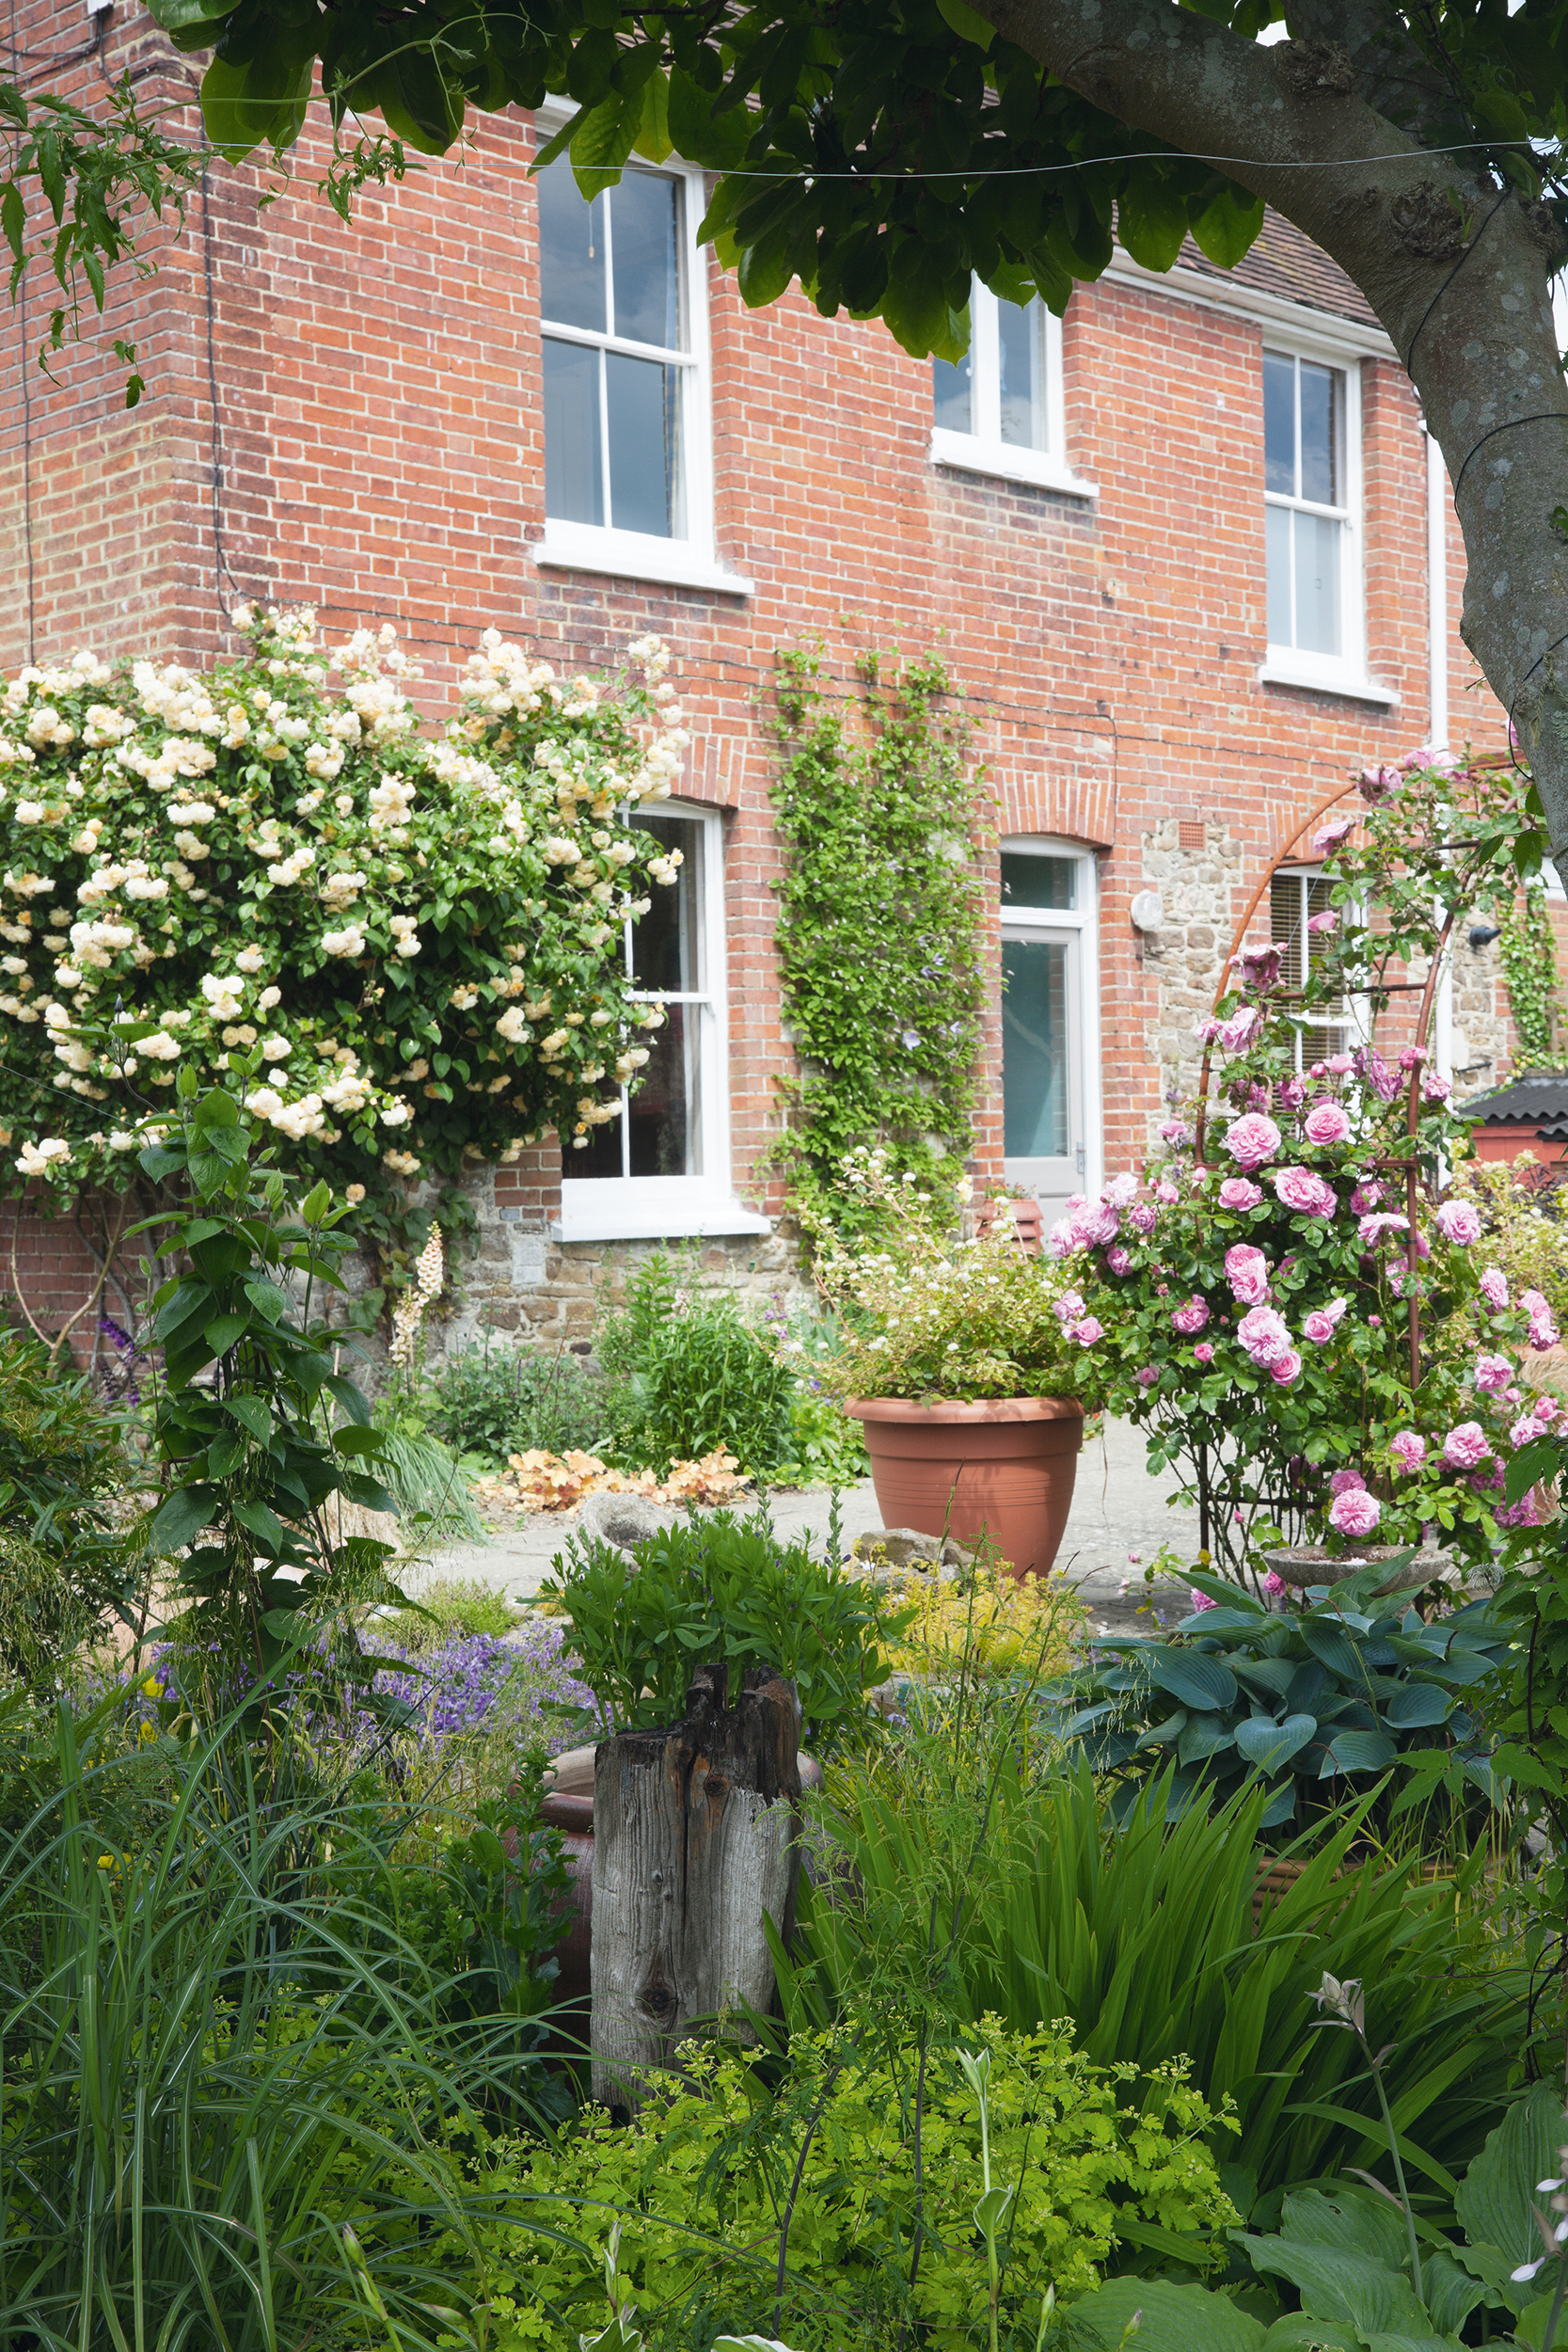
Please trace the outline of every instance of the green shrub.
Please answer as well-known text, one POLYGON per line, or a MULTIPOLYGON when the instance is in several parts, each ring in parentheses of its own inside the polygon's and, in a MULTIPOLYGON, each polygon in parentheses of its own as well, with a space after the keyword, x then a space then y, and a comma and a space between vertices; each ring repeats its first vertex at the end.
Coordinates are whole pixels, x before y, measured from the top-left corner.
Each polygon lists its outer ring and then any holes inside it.
MULTIPOLYGON (((591 2119, 554 2148, 500 2151, 483 2188, 504 2201, 506 2218, 482 2234, 496 2274, 487 2307, 495 2352, 588 2341, 604 2316, 604 2241, 618 2217, 615 2291, 651 2352, 707 2352, 717 2329, 784 2337, 794 2352, 896 2343, 907 2327, 932 2352, 955 2352, 988 2342, 988 2280, 974 2217, 984 2187, 978 2106, 952 2048, 902 2048, 893 2065, 856 2063, 854 2036, 798 2040, 784 2086, 769 2092, 754 2066, 709 2048, 683 2058, 683 2082, 627 2131, 591 2119), (789 2213, 783 2288, 779 2284, 781 2221, 789 2213), (911 2293, 911 2254, 922 2223, 921 2259, 911 2293)), ((1195 2269, 1224 2259, 1219 2234, 1232 2216, 1203 2138, 1215 2122, 1176 2065, 1138 2083, 1133 2068, 1100 2068, 1070 2047, 1062 2028, 1011 2036, 988 2018, 972 2040, 992 2055, 988 2104, 990 2180, 1016 2192, 1003 2226, 1002 2343, 1034 2351, 1046 2286, 1067 2300, 1092 2288, 1117 2238, 1130 2224, 1167 2236, 1195 2269)))
POLYGON ((696 1459, 722 1447, 736 1455, 743 1471, 766 1478, 791 1458, 791 1409, 796 1379, 730 1294, 699 1288, 694 1267, 681 1267, 661 1253, 653 1253, 628 1278, 624 1304, 605 1320, 595 1337, 595 1351, 608 1375, 626 1384, 615 1447, 627 1467, 652 1469, 662 1478, 673 1459, 696 1459))
POLYGON ((1456 1883, 1421 1883, 1414 1867, 1348 1859, 1361 1825, 1352 1809, 1254 1929, 1261 1788, 1167 1824, 1168 1776, 1148 1784, 1117 1829, 1086 1766, 1027 1786, 1007 1742, 997 1741, 988 1787, 947 1775, 951 1741, 927 1755, 915 1724, 898 1756, 841 1764, 821 1825, 845 1855, 832 1896, 803 1884, 795 1967, 785 1972, 786 2015, 800 2027, 854 2011, 873 1985, 886 1997, 936 1999, 960 2037, 990 2012, 1017 2032, 1043 2018, 1075 2018, 1083 2049, 1099 2063, 1131 2062, 1145 2073, 1187 2055, 1196 2086, 1215 2111, 1233 2100, 1241 2135, 1219 2150, 1227 2188, 1243 2210, 1285 2185, 1377 2162, 1383 2140, 1378 2103, 1347 2035, 1315 2030, 1314 1998, 1325 1971, 1376 1988, 1381 2013, 1397 2022, 1398 2046, 1384 2071, 1388 2098, 1430 2180, 1458 2173, 1509 2103, 1525 2017, 1524 1981, 1476 1898, 1484 1860, 1478 1854, 1456 1883))
POLYGON ((1429 1838, 1456 1837, 1464 1852, 1491 1827, 1502 1835, 1504 1790, 1487 1760, 1492 1741, 1474 1703, 1477 1690, 1507 1654, 1508 1633, 1486 1598, 1426 1624, 1416 1612, 1370 1597, 1388 1569, 1369 1568, 1336 1584, 1323 1601, 1274 1613, 1232 1582, 1195 1573, 1194 1585, 1218 1602, 1188 1616, 1174 1630, 1179 1639, 1102 1638, 1094 1662, 1058 1685, 1066 1737, 1099 1772, 1116 1775, 1117 1811, 1150 1774, 1175 1765, 1167 1785, 1173 1812, 1196 1802, 1223 1803, 1249 1784, 1266 1788, 1260 1829, 1332 1822, 1349 1787, 1380 1783, 1372 1816, 1385 1834, 1400 1817, 1411 1817, 1429 1838))
POLYGON ((492 1345, 487 1337, 483 1344, 451 1353, 432 1378, 421 1400, 429 1428, 457 1453, 482 1455, 499 1466, 513 1454, 538 1448, 560 1454, 576 1450, 604 1455, 615 1450, 617 1389, 569 1354, 542 1355, 510 1345, 492 1345))
POLYGON ((376 1401, 372 1422, 381 1439, 376 1467, 394 1504, 405 1534, 426 1542, 483 1540, 488 1531, 470 1500, 467 1479, 451 1449, 425 1427, 421 1414, 389 1393, 376 1401))
POLYGON ((607 1724, 633 1729, 680 1721, 693 1668, 702 1661, 727 1664, 733 1695, 746 1667, 768 1665, 795 1681, 803 1713, 802 1740, 822 1753, 852 1738, 872 1722, 864 1695, 890 1672, 879 1645, 904 1629, 911 1613, 893 1611, 871 1584, 849 1579, 836 1563, 816 1562, 803 1544, 780 1544, 764 1512, 741 1522, 721 1510, 660 1532, 639 1546, 636 1568, 614 1547, 572 1539, 540 1598, 559 1605, 571 1622, 562 1651, 578 1663, 607 1724))
POLYGON ((455 1636, 491 1635, 504 1638, 524 1622, 525 1613, 479 1579, 441 1579, 431 1581, 419 1595, 417 1606, 390 1610, 383 1623, 387 1631, 404 1654, 419 1653, 435 1647, 455 1636))
POLYGON ((104 1506, 133 1480, 118 1424, 99 1407, 89 1376, 66 1371, 33 1336, 0 1330, 0 1669, 28 1678, 47 1671, 73 1649, 122 1595, 128 1568, 104 1506))

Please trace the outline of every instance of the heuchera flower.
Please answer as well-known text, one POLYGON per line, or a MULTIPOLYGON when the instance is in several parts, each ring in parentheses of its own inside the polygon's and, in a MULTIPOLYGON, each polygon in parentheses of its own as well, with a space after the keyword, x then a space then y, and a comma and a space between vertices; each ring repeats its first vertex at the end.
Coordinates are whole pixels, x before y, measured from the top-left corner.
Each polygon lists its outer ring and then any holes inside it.
POLYGON ((1337 1194, 1325 1181, 1308 1169, 1298 1166, 1276 1170, 1271 1178, 1276 1196, 1283 1205, 1299 1214, 1316 1217, 1332 1217, 1338 1205, 1337 1194))
POLYGON ((1244 1177, 1227 1177, 1220 1184, 1218 1198, 1221 1206, 1227 1210, 1238 1212, 1249 1210, 1257 1206, 1264 1197, 1260 1187, 1244 1177))
POLYGON ((1194 1294, 1189 1302, 1172 1312, 1170 1319, 1174 1329, 1183 1336, 1191 1336, 1202 1330, 1210 1318, 1210 1310, 1207 1304, 1197 1294, 1194 1294))
POLYGON ((1486 1434, 1478 1422, 1470 1422, 1459 1425, 1448 1433, 1443 1443, 1444 1461, 1454 1470, 1471 1470, 1491 1457, 1492 1450, 1486 1434))
POLYGON ((1269 1265, 1263 1252, 1253 1245, 1234 1244, 1227 1250, 1224 1264, 1226 1278, 1238 1303, 1254 1308, 1262 1306, 1268 1298, 1269 1265))
POLYGON ((1281 1316, 1271 1308, 1260 1305, 1252 1308, 1238 1326, 1237 1340, 1253 1361, 1260 1366, 1268 1366, 1277 1358, 1291 1352, 1289 1330, 1281 1316))
POLYGON ((1328 1512, 1329 1521, 1338 1531, 1354 1538, 1362 1538, 1371 1534, 1379 1523, 1382 1506, 1376 1498, 1362 1488, 1344 1492, 1337 1496, 1328 1512))
POLYGON ((1225 1147, 1242 1168, 1250 1171, 1273 1157, 1281 1147, 1281 1131, 1273 1120, 1259 1112, 1249 1112, 1231 1122, 1224 1136, 1225 1147))
POLYGON ((1507 1357, 1495 1353, 1485 1353, 1477 1358, 1474 1369, 1476 1386, 1488 1394, 1498 1394, 1507 1389, 1513 1376, 1513 1365, 1507 1357))
POLYGON ((1342 1105, 1336 1101, 1319 1101, 1307 1115, 1305 1132, 1307 1140, 1320 1148, 1344 1142, 1351 1135, 1351 1121, 1342 1105))
POLYGON ((1482 1295, 1495 1311, 1505 1311, 1509 1304, 1509 1291, 1506 1278, 1501 1269, 1494 1265, 1483 1269, 1479 1279, 1479 1287, 1482 1295))
POLYGON ((1467 1247, 1480 1238, 1482 1229, 1481 1216, 1473 1204, 1462 1201, 1447 1201, 1440 1206, 1436 1215, 1436 1223, 1445 1239, 1455 1245, 1467 1247))
POLYGON ((1390 1442, 1390 1451, 1409 1472, 1414 1473, 1421 1468, 1427 1452, 1426 1440, 1418 1433, 1408 1430, 1398 1433, 1390 1442))

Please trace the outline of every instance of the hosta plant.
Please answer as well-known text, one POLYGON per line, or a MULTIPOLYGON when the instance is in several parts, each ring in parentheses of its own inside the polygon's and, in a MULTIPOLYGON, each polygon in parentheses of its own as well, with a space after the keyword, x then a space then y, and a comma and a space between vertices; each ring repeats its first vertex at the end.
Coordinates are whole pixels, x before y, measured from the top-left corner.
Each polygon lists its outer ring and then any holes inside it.
POLYGON ((1091 1663, 1055 1686, 1064 1736, 1125 1790, 1118 1810, 1151 1774, 1174 1765, 1167 1804, 1178 1814, 1195 1802, 1220 1804, 1252 1785, 1267 1791, 1259 1828, 1299 1830, 1334 1817, 1344 1796, 1388 1776, 1379 1810, 1392 1821, 1419 1807, 1443 1831, 1455 1824, 1468 1839, 1503 1803, 1504 1791, 1488 1760, 1492 1742, 1477 1702, 1481 1684, 1506 1661, 1509 1634, 1484 1599, 1426 1624, 1416 1612, 1371 1597, 1386 1565, 1344 1580, 1314 1603, 1272 1613, 1236 1586, 1204 1575, 1194 1587, 1195 1613, 1174 1629, 1177 1640, 1101 1636, 1091 1663))
POLYGON ((686 740, 659 641, 640 640, 614 691, 580 675, 566 682, 490 630, 465 669, 455 713, 433 730, 422 725, 392 633, 360 630, 329 657, 315 645, 312 614, 236 610, 247 652, 205 673, 146 661, 114 669, 89 656, 20 673, 0 694, 0 1118, 14 1150, 0 1163, 8 1185, 122 1191, 133 1180, 137 1121, 168 1106, 179 1069, 225 1084, 245 1056, 245 1106, 271 1130, 286 1168, 375 1191, 505 1155, 551 1126, 582 1146, 649 1057, 644 1037, 664 1016, 631 994, 625 935, 680 861, 629 818, 634 803, 667 794, 686 740), (111 1033, 117 1007, 151 1022, 133 1042, 111 1033))

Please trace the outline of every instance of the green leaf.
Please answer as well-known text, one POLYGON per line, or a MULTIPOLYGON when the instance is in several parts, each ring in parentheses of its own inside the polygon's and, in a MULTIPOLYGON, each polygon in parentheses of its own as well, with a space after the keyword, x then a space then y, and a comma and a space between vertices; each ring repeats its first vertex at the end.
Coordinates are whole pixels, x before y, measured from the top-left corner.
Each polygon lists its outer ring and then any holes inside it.
POLYGON ((675 66, 668 78, 668 128, 674 151, 689 162, 720 171, 741 164, 752 132, 753 122, 744 107, 714 114, 714 93, 705 90, 685 71, 675 66))
POLYGON ((960 0, 936 0, 940 12, 947 24, 963 40, 975 44, 983 50, 989 49, 994 38, 995 28, 960 0))
POLYGON ((1530 2210, 1541 2178, 1558 2175, 1558 2149, 1568 2137, 1560 2095, 1548 2084, 1538 2083, 1510 2109, 1470 2165, 1455 2198, 1455 2214, 1471 2242, 1498 2248, 1512 2268, 1533 2259, 1542 2248, 1530 2210))
POLYGON ((1232 268, 1243 258, 1261 230, 1265 211, 1263 200, 1226 180, 1208 196, 1188 201, 1189 224, 1195 241, 1206 257, 1221 267, 1232 268))
POLYGON ((214 1359, 225 1357, 249 1327, 250 1316, 240 1313, 230 1313, 216 1317, 203 1326, 202 1336, 206 1345, 214 1359))
POLYGON ((1383 1709, 1384 1719, 1390 1728, 1403 1730, 1434 1726, 1445 1722, 1455 1702, 1433 1683, 1408 1683, 1389 1699, 1383 1709))
POLYGON ((1280 2234, 1294 2243, 1323 2246, 1366 2256, 1394 2270, 1402 2268, 1407 2259, 1408 2240, 1403 2217, 1377 2193, 1345 2185, 1331 2196, 1311 2188, 1287 2193, 1283 2202, 1280 2234))
POLYGON ((1398 1760, 1398 1750, 1383 1732, 1352 1729, 1338 1734, 1329 1746, 1328 1756, 1332 1760, 1332 1769, 1343 1773, 1385 1771, 1398 1760))
POLYGON ((1117 235, 1124 247, 1142 267, 1163 273, 1173 267, 1188 231, 1187 203, 1156 167, 1135 167, 1130 185, 1117 200, 1117 235))
POLYGON ((342 1375, 330 1373, 321 1384, 333 1398, 349 1422, 357 1425, 368 1425, 371 1419, 370 1408, 362 1393, 355 1384, 342 1375))
POLYGON ((274 1513, 261 1502, 253 1501, 233 1501, 231 1507, 233 1517, 268 1550, 276 1556, 281 1549, 285 1539, 283 1526, 274 1513))
POLYGON ((209 64, 199 90, 203 124, 211 144, 230 162, 238 162, 261 144, 282 148, 293 144, 302 126, 313 82, 313 58, 290 59, 285 50, 269 48, 264 56, 238 65, 220 56, 209 64))
POLYGON ((1424 2314, 1404 2275, 1368 2254, 1278 2237, 1235 2239, 1259 2271, 1275 2273, 1288 2279, 1300 2291, 1304 2311, 1315 2317, 1349 2322, 1368 2333, 1396 2330, 1417 2334, 1427 2332, 1424 2314))
POLYGON ((268 1441, 273 1434, 273 1415, 265 1403, 260 1396, 239 1393, 227 1396, 222 1400, 223 1409, 260 1441, 268 1441))
POLYGON ((1203 2287, 1133 2276, 1116 2280, 1071 2305, 1072 2325, 1105 2352, 1120 2352, 1125 2339, 1129 2352, 1263 2352, 1265 2333, 1262 2324, 1225 2296, 1203 2287), (1127 2334, 1135 2313, 1143 2314, 1135 2334, 1127 2334))
POLYGON ((1234 1675, 1223 1661, 1200 1652, 1155 1645, 1147 1654, 1147 1663, 1153 1679, 1186 1707, 1198 1711, 1227 1711, 1237 1704, 1238 1688, 1234 1675))
POLYGON ((250 1278, 244 1282, 245 1293, 257 1311, 269 1324, 276 1325, 285 1311, 288 1303, 285 1293, 275 1284, 263 1279, 250 1278))
POLYGON ((1235 1725, 1235 1742, 1238 1752, 1259 1772, 1271 1775, 1280 1770, 1314 1739, 1318 1729, 1317 1718, 1309 1714, 1294 1714, 1279 1724, 1259 1716, 1235 1725))
POLYGON ((168 1554, 186 1547, 202 1529, 211 1523, 222 1503, 218 1488, 209 1484, 198 1483, 178 1488, 166 1499, 154 1516, 149 1531, 149 1544, 154 1552, 168 1554))

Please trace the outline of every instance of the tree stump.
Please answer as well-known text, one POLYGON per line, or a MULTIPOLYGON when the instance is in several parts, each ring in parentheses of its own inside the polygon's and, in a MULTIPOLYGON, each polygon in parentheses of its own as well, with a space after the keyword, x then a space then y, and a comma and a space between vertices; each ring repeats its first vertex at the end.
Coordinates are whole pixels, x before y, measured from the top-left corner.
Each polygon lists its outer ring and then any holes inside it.
POLYGON ((786 1944, 793 1934, 800 1869, 799 1704, 793 1685, 768 1668, 748 1670, 736 1707, 728 1708, 726 1669, 709 1664, 694 1669, 684 1722, 671 1728, 624 1732, 597 1745, 594 1766, 592 1978, 593 2097, 617 2113, 634 2114, 647 2092, 649 2073, 670 2068, 677 2044, 690 2035, 693 2021, 746 2003, 765 2013, 775 1998, 775 1979, 763 1923, 766 1914, 786 1944))

